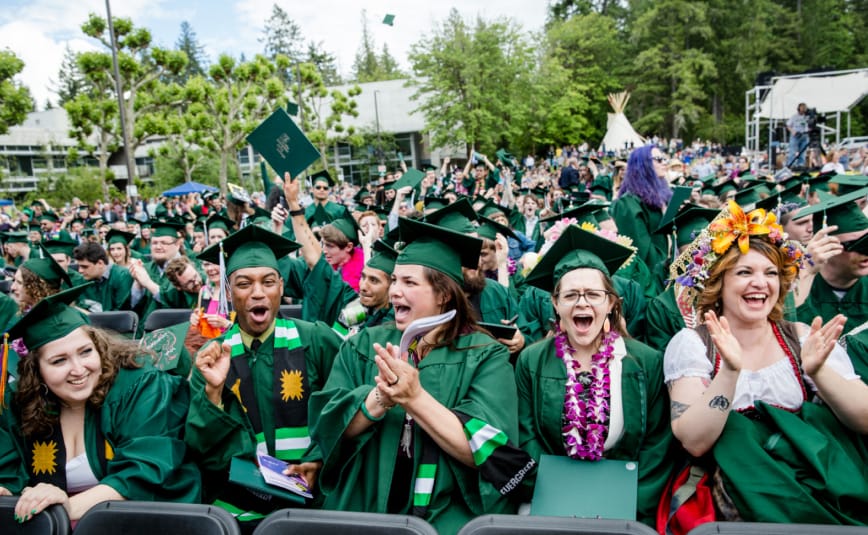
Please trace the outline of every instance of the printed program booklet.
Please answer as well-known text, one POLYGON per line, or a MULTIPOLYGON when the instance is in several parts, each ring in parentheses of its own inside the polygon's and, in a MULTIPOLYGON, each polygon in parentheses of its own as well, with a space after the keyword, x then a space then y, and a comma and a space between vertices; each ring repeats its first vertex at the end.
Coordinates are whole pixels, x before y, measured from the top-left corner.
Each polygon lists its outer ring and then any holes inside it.
POLYGON ((305 480, 300 475, 286 475, 282 472, 288 467, 289 463, 263 453, 258 453, 257 458, 260 471, 266 483, 283 488, 306 498, 314 498, 305 480))

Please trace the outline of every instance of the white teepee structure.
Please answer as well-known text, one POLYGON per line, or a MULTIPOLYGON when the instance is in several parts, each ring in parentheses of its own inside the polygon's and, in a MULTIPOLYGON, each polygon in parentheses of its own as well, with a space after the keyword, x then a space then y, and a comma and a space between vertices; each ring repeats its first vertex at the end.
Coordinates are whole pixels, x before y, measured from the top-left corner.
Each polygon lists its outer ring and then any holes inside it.
POLYGON ((601 144, 600 150, 611 151, 616 151, 633 148, 637 148, 645 144, 646 140, 635 131, 624 113, 625 108, 630 96, 628 92, 624 92, 609 94, 608 100, 615 113, 608 113, 607 128, 607 132, 601 144))

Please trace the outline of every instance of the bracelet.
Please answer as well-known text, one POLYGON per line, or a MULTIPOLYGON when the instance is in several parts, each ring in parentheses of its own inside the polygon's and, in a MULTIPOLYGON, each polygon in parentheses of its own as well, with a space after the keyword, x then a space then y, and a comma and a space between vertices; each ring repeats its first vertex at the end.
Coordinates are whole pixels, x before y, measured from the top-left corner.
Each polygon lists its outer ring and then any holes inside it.
MULTIPOLYGON (((362 401, 360 409, 363 415, 369 420, 373 422, 377 422, 382 420, 385 416, 385 412, 381 417, 374 417, 368 410, 366 406, 366 402, 367 396, 362 401)), ((380 404, 378 395, 377 400, 378 404, 380 404)), ((373 389, 376 390, 376 387, 373 389)))
POLYGON ((303 208, 301 208, 297 210, 289 210, 288 212, 290 217, 292 217, 300 215, 304 215, 305 211, 303 208))
POLYGON ((380 407, 388 411, 389 410, 391 409, 396 405, 394 404, 388 406, 383 403, 380 397, 379 389, 376 386, 374 389, 375 394, 376 402, 380 407))

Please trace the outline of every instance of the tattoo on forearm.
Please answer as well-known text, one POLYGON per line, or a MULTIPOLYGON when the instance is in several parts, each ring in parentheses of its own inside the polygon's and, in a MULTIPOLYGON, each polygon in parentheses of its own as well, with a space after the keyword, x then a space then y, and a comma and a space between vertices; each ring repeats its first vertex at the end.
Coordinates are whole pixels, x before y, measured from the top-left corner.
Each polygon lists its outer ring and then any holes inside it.
POLYGON ((722 395, 718 395, 713 398, 709 401, 709 407, 720 410, 721 412, 725 412, 730 406, 730 401, 726 397, 722 395))
POLYGON ((671 421, 673 421, 680 417, 690 406, 686 404, 675 401, 671 401, 671 407, 670 411, 671 421))

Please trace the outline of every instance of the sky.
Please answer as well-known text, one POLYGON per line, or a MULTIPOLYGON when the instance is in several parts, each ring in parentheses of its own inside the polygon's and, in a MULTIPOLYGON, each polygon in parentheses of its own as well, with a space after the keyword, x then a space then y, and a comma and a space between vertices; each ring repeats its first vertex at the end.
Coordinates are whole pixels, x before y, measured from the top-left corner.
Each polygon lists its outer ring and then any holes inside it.
MULTIPOLYGON (((452 3, 433 0, 294 0, 112 0, 111 5, 112 15, 131 18, 135 26, 148 28, 152 33, 154 44, 171 48, 177 40, 182 22, 188 21, 212 61, 221 53, 251 57, 262 50, 263 29, 275 3, 281 6, 300 27, 305 41, 322 42, 324 48, 337 57, 339 70, 344 77, 349 74, 361 40, 362 12, 366 12, 369 33, 379 51, 385 43, 403 70, 409 71, 407 56, 411 45, 430 33, 432 23, 445 21, 452 6, 469 22, 480 16, 487 20, 505 16, 513 18, 528 32, 539 32, 545 22, 548 0, 456 0, 452 3), (386 13, 395 15, 393 27, 381 23, 386 13)), ((25 62, 25 69, 15 78, 29 88, 40 110, 44 108, 47 98, 56 104, 57 96, 51 89, 56 87, 57 76, 67 45, 74 51, 99 50, 102 45, 82 34, 80 27, 91 12, 106 16, 106 0, 0 0, 0 49, 10 49, 25 62)))

